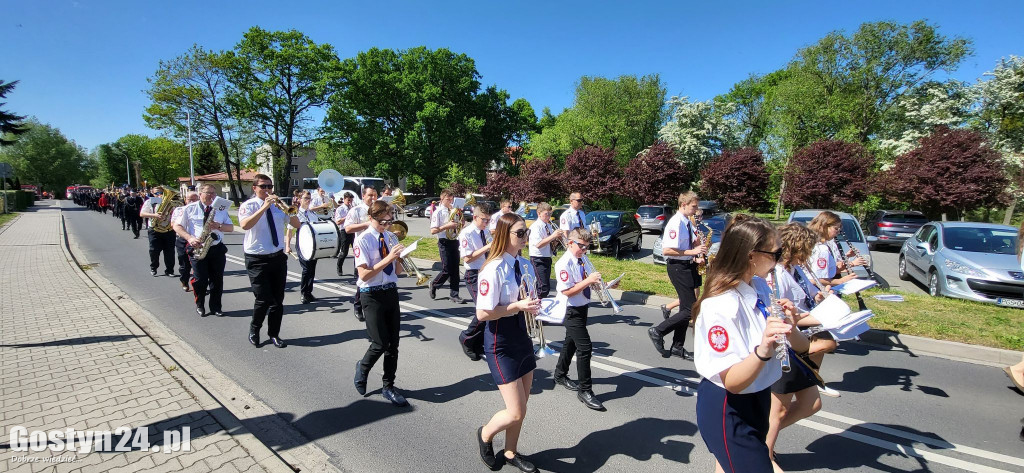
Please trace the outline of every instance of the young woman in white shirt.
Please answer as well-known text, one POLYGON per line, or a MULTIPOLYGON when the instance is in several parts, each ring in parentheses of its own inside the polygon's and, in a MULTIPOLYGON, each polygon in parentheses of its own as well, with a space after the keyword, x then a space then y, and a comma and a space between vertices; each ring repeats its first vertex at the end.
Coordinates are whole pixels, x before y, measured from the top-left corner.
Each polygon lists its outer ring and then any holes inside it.
POLYGON ((787 320, 767 316, 771 310, 760 301, 751 285, 754 276, 767 277, 781 255, 778 233, 770 223, 758 218, 747 218, 730 226, 724 233, 716 262, 709 270, 703 294, 695 306, 694 315, 697 319, 695 333, 695 366, 703 378, 698 388, 697 405, 697 424, 704 442, 716 458, 716 472, 771 473, 773 467, 765 441, 768 432, 770 408, 770 387, 781 375, 781 364, 775 356, 777 342, 787 337, 795 352, 807 350, 807 339, 787 322, 796 309, 790 301, 778 301, 787 314, 787 320))
MULTIPOLYGON (((809 222, 807 227, 816 233, 819 239, 811 254, 810 259, 811 268, 822 284, 836 286, 858 277, 851 271, 845 276, 840 276, 842 270, 848 269, 842 254, 838 249, 835 239, 842 227, 841 219, 838 215, 830 211, 822 211, 809 222)), ((865 265, 866 261, 861 257, 851 262, 851 266, 865 265)), ((854 255, 852 247, 846 256, 850 257, 854 255)))

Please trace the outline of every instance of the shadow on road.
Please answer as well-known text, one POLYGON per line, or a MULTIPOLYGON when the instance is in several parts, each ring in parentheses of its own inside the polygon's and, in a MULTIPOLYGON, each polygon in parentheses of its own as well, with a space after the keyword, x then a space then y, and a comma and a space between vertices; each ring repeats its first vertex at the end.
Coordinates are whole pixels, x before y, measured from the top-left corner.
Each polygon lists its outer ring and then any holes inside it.
POLYGON ((688 463, 694 447, 693 443, 683 442, 668 438, 681 435, 694 438, 697 433, 697 425, 686 421, 649 418, 640 418, 612 428, 587 434, 576 446, 551 449, 528 455, 531 462, 544 471, 559 472, 593 472, 601 470, 614 455, 625 455, 640 461, 650 460, 656 456, 682 464, 688 463))
MULTIPOLYGON (((912 378, 920 374, 915 371, 903 368, 895 368, 871 366, 862 366, 856 370, 844 373, 842 382, 832 383, 832 387, 842 392, 865 393, 881 386, 899 386, 901 391, 909 392, 916 388, 912 378)), ((942 397, 950 397, 945 391, 936 387, 917 385, 916 389, 927 395, 942 397)))
MULTIPOLYGON (((793 454, 777 453, 777 460, 781 468, 788 472, 798 471, 819 470, 839 471, 849 468, 866 468, 873 471, 896 472, 928 472, 932 471, 925 458, 913 457, 903 453, 855 441, 844 437, 844 434, 864 435, 869 432, 853 426, 841 433, 824 436, 810 443, 807 447, 808 452, 793 454), (917 464, 915 469, 909 469, 902 464, 898 467, 890 465, 889 459, 909 459, 917 464)), ((933 433, 923 432, 900 425, 878 424, 882 426, 915 435, 934 439, 939 448, 953 448, 955 447, 933 433)), ((914 450, 909 444, 907 450, 914 450)))
POLYGON ((98 343, 117 342, 124 341, 139 337, 136 335, 112 335, 108 336, 101 336, 79 337, 60 340, 55 340, 44 342, 16 344, 0 344, 0 348, 22 348, 45 347, 86 345, 84 344, 98 343))

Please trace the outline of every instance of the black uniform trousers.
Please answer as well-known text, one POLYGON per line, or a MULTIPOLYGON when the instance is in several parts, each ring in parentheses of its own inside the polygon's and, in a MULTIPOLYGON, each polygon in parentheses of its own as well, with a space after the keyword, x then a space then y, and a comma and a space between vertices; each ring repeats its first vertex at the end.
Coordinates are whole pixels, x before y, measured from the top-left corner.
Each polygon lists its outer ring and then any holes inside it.
POLYGON ((438 240, 439 251, 441 262, 441 270, 430 284, 433 289, 442 286, 447 280, 449 283, 450 297, 458 297, 459 291, 459 264, 460 256, 458 240, 453 240, 442 238, 438 240))
POLYGON ((574 354, 577 360, 577 369, 579 388, 580 392, 591 391, 592 387, 591 369, 590 367, 592 355, 592 342, 587 328, 588 306, 573 307, 569 306, 566 310, 566 317, 563 323, 566 335, 554 372, 555 377, 566 376, 574 354))
POLYGON ((384 388, 393 387, 396 375, 398 358, 400 319, 401 314, 399 303, 397 287, 379 291, 358 293, 358 297, 362 302, 367 330, 371 343, 360 363, 361 376, 365 378, 378 360, 383 354, 383 384, 384 388))
POLYGON ((138 215, 139 211, 137 207, 126 207, 126 219, 129 227, 133 232, 135 237, 139 237, 142 221, 141 217, 138 215))
POLYGON ((266 255, 245 254, 245 260, 247 271, 255 298, 251 328, 258 332, 262 327, 264 319, 268 319, 268 336, 278 338, 283 316, 283 304, 285 292, 285 284, 287 276, 287 257, 283 251, 278 252, 266 255))
MULTIPOLYGON (((346 233, 342 231, 339 236, 341 240, 339 245, 341 245, 337 260, 337 273, 339 276, 343 274, 343 265, 348 256, 350 248, 354 240, 355 235, 351 233, 346 233)), ((357 275, 357 272, 354 268, 353 272, 357 275)))
POLYGON ((190 247, 187 249, 193 273, 191 283, 197 307, 205 307, 206 297, 209 296, 209 308, 211 312, 220 312, 222 308, 223 278, 226 262, 226 256, 227 250, 225 244, 214 244, 208 251, 206 257, 201 260, 195 259, 194 248, 190 247))
POLYGON ((538 297, 542 299, 548 297, 550 290, 550 277, 552 261, 552 257, 530 257, 530 260, 535 270, 537 281, 537 285, 538 297))
POLYGON ((299 263, 302 269, 300 285, 300 294, 304 296, 311 296, 314 282, 317 263, 318 260, 311 260, 305 261, 300 258, 299 263))
POLYGON ((191 258, 187 249, 188 245, 187 241, 179 237, 175 237, 175 247, 178 264, 179 280, 183 286, 189 284, 191 271, 192 267, 191 258))
MULTIPOLYGON (((476 317, 474 308, 474 314, 467 328, 461 332, 459 338, 461 343, 470 348, 478 354, 483 354, 484 334, 486 324, 482 322, 476 317)), ((465 282, 474 303, 477 297, 477 284, 479 271, 474 269, 468 269, 465 274, 465 282)))
POLYGON ((173 273, 174 261, 175 257, 174 252, 174 247, 176 235, 173 231, 169 231, 161 233, 151 228, 148 232, 150 263, 151 270, 156 271, 159 266, 160 253, 163 253, 163 257, 165 269, 165 273, 173 273))
POLYGON ((691 260, 668 260, 667 271, 670 281, 676 290, 680 303, 678 312, 655 327, 663 337, 669 332, 673 332, 672 349, 683 349, 692 312, 692 308, 696 301, 695 289, 701 285, 701 279, 698 273, 696 264, 691 260))

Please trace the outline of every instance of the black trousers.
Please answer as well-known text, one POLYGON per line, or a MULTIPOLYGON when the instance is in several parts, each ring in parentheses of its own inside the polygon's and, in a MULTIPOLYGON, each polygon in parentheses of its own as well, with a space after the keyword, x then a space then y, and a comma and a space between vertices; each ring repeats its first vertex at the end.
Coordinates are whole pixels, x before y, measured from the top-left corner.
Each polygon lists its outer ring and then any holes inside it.
POLYGON ((129 226, 137 238, 140 234, 140 231, 142 222, 137 210, 128 210, 126 218, 129 226))
POLYGON ((287 257, 282 250, 268 255, 259 255, 245 254, 245 260, 247 271, 255 298, 251 328, 258 332, 261 328, 265 318, 268 319, 268 336, 278 338, 283 316, 283 305, 287 272, 287 257))
POLYGON ((160 253, 163 253, 163 257, 165 269, 165 273, 173 273, 175 255, 174 254, 174 244, 176 236, 174 232, 170 231, 161 233, 149 228, 148 234, 149 242, 150 268, 155 272, 159 266, 160 253))
POLYGON ((205 307, 206 296, 209 296, 209 308, 211 312, 220 312, 222 308, 223 278, 226 261, 227 250, 225 244, 215 244, 209 249, 205 258, 201 260, 196 260, 192 246, 187 249, 193 272, 191 282, 197 307, 205 307))
MULTIPOLYGON (((349 250, 354 240, 355 236, 354 234, 346 233, 342 231, 339 236, 340 240, 340 249, 337 260, 337 273, 339 276, 343 274, 343 265, 349 253, 349 250)), ((354 273, 357 274, 356 270, 352 269, 354 273)))
POLYGON ((538 297, 542 299, 548 297, 550 290, 550 277, 552 261, 552 257, 530 257, 530 260, 535 270, 537 281, 537 285, 538 297))
MULTIPOLYGON (((474 309, 474 314, 467 328, 461 332, 459 338, 461 343, 469 347, 479 354, 483 354, 484 332, 486 325, 477 318, 474 309)), ((477 291, 478 270, 467 270, 465 274, 465 279, 466 285, 474 302, 476 301, 477 291)))
POLYGON ((449 283, 450 297, 458 297, 459 291, 459 263, 460 255, 458 245, 458 240, 441 239, 438 240, 439 251, 442 269, 437 275, 431 283, 431 287, 435 288, 443 285, 447 280, 449 283))
POLYGON ((574 354, 577 360, 577 372, 580 391, 584 392, 592 390, 592 382, 590 365, 592 356, 592 342, 587 328, 588 306, 573 307, 569 306, 566 311, 566 316, 564 323, 566 335, 554 373, 555 377, 566 376, 574 354))
POLYGON ((393 288, 381 291, 358 293, 358 298, 362 301, 367 329, 371 342, 360 363, 361 374, 365 378, 378 360, 383 355, 384 359, 383 366, 384 373, 382 378, 384 387, 393 387, 397 369, 398 358, 400 319, 401 315, 397 289, 393 288))
POLYGON ((700 286, 701 282, 696 265, 692 261, 676 262, 678 260, 669 260, 667 267, 667 272, 671 283, 676 290, 680 303, 678 312, 661 323, 655 329, 664 337, 668 332, 673 332, 672 349, 683 348, 692 312, 692 307, 696 300, 695 288, 700 286))
POLYGON ((315 278, 316 266, 318 260, 313 260, 303 261, 300 257, 299 263, 302 270, 300 286, 300 293, 304 296, 312 296, 313 282, 315 278))
POLYGON ((175 240, 175 247, 178 264, 179 280, 183 286, 189 283, 192 266, 191 259, 187 250, 188 242, 178 236, 175 240))

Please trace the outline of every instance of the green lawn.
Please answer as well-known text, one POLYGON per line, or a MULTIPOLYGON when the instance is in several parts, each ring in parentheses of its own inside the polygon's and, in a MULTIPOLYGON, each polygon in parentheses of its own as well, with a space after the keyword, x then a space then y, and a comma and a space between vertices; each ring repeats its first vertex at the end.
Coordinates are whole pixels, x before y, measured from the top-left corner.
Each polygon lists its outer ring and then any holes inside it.
POLYGON ((6 213, 0 214, 0 227, 4 226, 5 224, 14 219, 17 214, 16 212, 14 213, 6 213))

